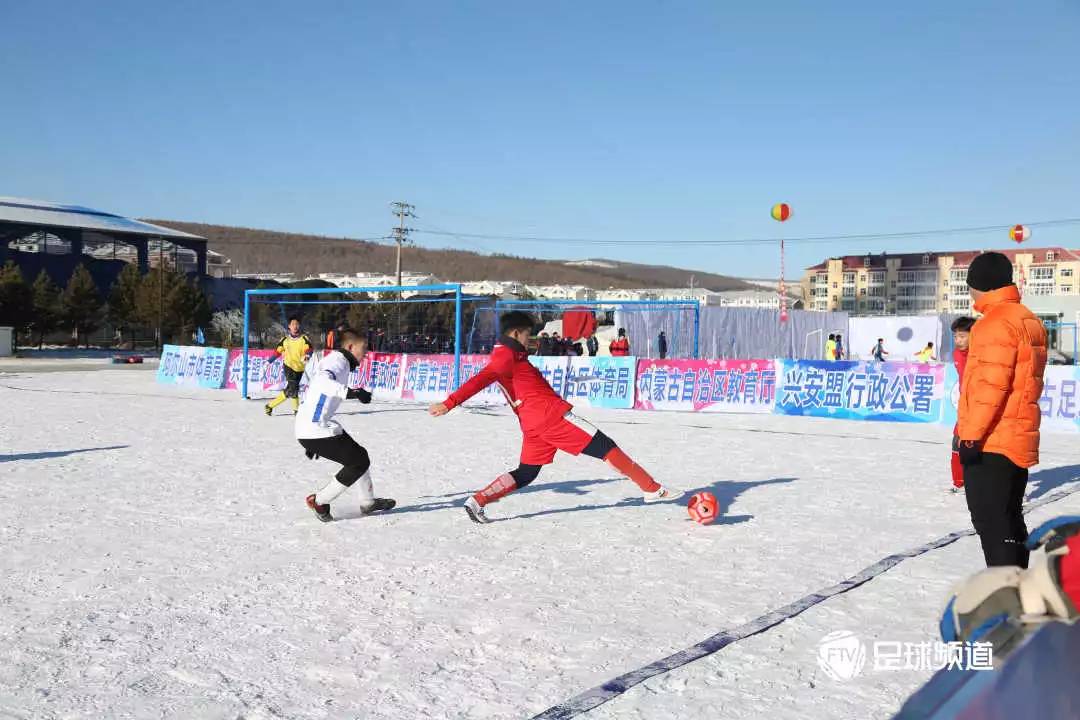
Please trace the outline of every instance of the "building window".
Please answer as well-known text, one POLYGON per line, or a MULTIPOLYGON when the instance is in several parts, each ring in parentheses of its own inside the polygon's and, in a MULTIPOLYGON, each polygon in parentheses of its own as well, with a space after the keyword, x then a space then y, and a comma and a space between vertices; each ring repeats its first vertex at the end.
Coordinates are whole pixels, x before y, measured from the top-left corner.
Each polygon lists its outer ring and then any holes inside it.
POLYGON ((855 287, 844 287, 842 291, 843 297, 847 298, 851 297, 855 297, 855 287))
POLYGON ((954 282, 966 282, 967 272, 967 268, 953 268, 950 272, 950 280, 954 282))
POLYGON ((833 282, 832 284, 832 288, 835 289, 838 287, 838 283, 837 282, 833 282))
POLYGON ((883 284, 885 280, 886 273, 882 271, 874 271, 869 273, 869 280, 870 284, 883 284))
POLYGON ((925 265, 929 265, 931 257, 930 254, 924 254, 922 260, 922 264, 925 265))
POLYGON ((871 265, 871 258, 870 256, 866 256, 863 260, 863 267, 868 269, 871 265))
POLYGON ((1072 286, 1070 285, 1061 285, 1060 288, 1062 294, 1071 294, 1072 292, 1072 286))
POLYGON ((1030 268, 1030 276, 1033 281, 1038 280, 1052 280, 1054 268, 1053 267, 1039 266, 1030 268))
POLYGON ((827 284, 827 273, 817 273, 815 277, 815 282, 822 284, 827 284))
POLYGON ((843 275, 843 281, 845 285, 852 285, 855 283, 856 275, 854 272, 845 272, 843 275))
POLYGON ((1056 259, 1056 253, 1053 251, 1046 251, 1046 262, 1054 262, 1056 259))
POLYGON ((1061 268, 1060 272, 1060 276, 1064 278, 1065 277, 1073 277, 1074 272, 1072 268, 1061 268))

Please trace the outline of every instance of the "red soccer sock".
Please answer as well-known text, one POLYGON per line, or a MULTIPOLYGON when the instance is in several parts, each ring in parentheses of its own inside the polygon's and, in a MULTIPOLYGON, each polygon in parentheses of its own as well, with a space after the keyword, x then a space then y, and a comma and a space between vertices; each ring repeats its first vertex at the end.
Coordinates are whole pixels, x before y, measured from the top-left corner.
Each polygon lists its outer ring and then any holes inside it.
POLYGON ((630 479, 644 492, 654 492, 660 488, 659 484, 652 478, 650 474, 637 464, 619 448, 615 446, 604 458, 605 462, 630 479))
POLYGON ((505 473, 497 478, 485 488, 473 495, 473 497, 482 508, 487 504, 498 500, 514 491, 517 487, 514 478, 509 473, 505 473))
POLYGON ((953 452, 951 455, 951 467, 952 483, 955 488, 961 488, 964 486, 963 467, 960 462, 959 453, 953 452))

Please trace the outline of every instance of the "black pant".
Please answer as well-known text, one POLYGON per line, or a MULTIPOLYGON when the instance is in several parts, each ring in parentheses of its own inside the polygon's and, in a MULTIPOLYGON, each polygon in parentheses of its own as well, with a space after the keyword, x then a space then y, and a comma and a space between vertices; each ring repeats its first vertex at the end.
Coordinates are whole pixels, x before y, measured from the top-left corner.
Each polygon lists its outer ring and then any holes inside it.
POLYGON ((287 398, 296 398, 299 394, 299 388, 303 373, 286 366, 284 369, 284 374, 286 381, 286 386, 283 392, 287 398))
POLYGON ((979 463, 964 466, 964 481, 967 503, 974 528, 979 536, 987 566, 1014 566, 1027 567, 1029 553, 1024 545, 1028 534, 1022 512, 1022 505, 1028 477, 1028 470, 1017 466, 1004 455, 993 453, 983 453, 979 463))
POLYGON ((341 469, 336 475, 336 479, 346 487, 350 486, 370 468, 370 461, 367 451, 345 432, 339 435, 325 438, 307 439, 299 439, 299 443, 309 452, 342 465, 341 469))

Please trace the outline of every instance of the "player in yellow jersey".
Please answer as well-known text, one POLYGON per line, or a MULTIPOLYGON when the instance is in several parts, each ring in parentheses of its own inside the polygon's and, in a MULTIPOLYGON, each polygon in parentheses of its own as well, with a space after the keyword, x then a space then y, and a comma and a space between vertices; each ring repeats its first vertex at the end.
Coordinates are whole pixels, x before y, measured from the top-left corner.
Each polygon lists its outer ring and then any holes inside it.
POLYGON ((304 372, 306 363, 312 352, 313 348, 307 336, 300 331, 300 321, 296 316, 288 319, 288 334, 283 337, 276 348, 276 356, 271 361, 280 355, 283 359, 286 388, 264 407, 267 416, 272 415, 274 408, 282 403, 288 398, 292 399, 294 413, 299 407, 299 384, 304 372))

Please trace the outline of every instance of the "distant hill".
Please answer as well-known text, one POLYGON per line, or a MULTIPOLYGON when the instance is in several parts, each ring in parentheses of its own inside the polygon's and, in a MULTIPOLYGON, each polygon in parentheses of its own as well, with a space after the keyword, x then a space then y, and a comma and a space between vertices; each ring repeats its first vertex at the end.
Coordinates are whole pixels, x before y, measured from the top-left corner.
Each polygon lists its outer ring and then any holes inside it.
MULTIPOLYGON (((514 280, 534 285, 566 284, 590 286, 599 289, 613 288, 684 287, 690 285, 692 276, 694 286, 715 290, 749 289, 753 287, 737 278, 664 266, 641 265, 604 259, 582 261, 553 261, 502 255, 484 255, 469 251, 433 249, 410 246, 405 249, 403 265, 409 271, 430 273, 445 281, 514 280)), ((241 273, 272 272, 292 272, 301 277, 322 272, 394 272, 395 248, 390 245, 339 238, 197 223, 153 219, 146 221, 206 237, 210 248, 230 258, 235 271, 241 273)))

